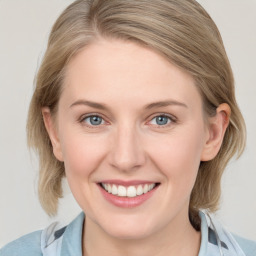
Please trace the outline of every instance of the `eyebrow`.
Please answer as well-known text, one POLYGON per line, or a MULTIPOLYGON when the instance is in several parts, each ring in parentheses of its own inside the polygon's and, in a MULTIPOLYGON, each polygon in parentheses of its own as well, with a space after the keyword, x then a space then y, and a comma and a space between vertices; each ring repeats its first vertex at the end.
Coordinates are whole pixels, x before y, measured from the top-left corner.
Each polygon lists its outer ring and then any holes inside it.
POLYGON ((165 101, 161 101, 148 104, 145 108, 146 109, 150 109, 160 107, 164 107, 172 105, 180 106, 183 107, 188 108, 188 106, 184 103, 174 100, 167 100, 165 101))
MULTIPOLYGON (((185 104, 181 102, 174 100, 166 100, 164 101, 154 102, 147 105, 145 107, 146 110, 149 110, 153 108, 164 107, 172 105, 179 106, 187 108, 189 107, 185 104)), ((78 100, 69 106, 71 107, 69 108, 79 105, 91 106, 90 107, 102 110, 109 110, 109 108, 104 104, 99 103, 91 101, 85 100, 78 100)))
POLYGON ((106 110, 109 108, 104 104, 103 104, 91 101, 85 100, 79 100, 70 105, 70 108, 78 105, 82 105, 89 106, 93 108, 96 108, 102 110, 106 110))

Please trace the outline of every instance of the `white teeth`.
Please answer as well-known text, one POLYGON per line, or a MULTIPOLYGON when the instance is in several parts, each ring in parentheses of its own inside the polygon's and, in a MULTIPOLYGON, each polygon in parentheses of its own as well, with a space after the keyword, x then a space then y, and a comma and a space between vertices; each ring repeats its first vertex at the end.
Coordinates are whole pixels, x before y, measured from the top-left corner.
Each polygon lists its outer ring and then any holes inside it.
POLYGON ((137 186, 137 188, 134 186, 124 187, 126 186, 110 184, 102 183, 103 188, 109 193, 115 195, 122 197, 134 197, 147 193, 153 189, 156 185, 156 183, 140 185, 137 186))
POLYGON ((143 189, 142 185, 139 185, 137 188, 137 195, 142 195, 143 193, 143 189))
POLYGON ((127 193, 126 188, 123 186, 118 186, 118 196, 123 197, 125 197, 127 193))
POLYGON ((154 184, 150 184, 152 185, 149 185, 149 190, 152 190, 154 188, 154 184))
POLYGON ((127 197, 135 197, 137 194, 136 188, 133 186, 129 186, 127 190, 127 197))
POLYGON ((110 184, 109 183, 107 186, 107 190, 110 194, 112 190, 112 188, 110 184))
POLYGON ((117 195, 118 193, 118 189, 116 185, 113 185, 112 188, 112 193, 113 195, 117 195))
POLYGON ((146 193, 149 191, 149 186, 147 184, 145 185, 144 186, 143 192, 146 193))

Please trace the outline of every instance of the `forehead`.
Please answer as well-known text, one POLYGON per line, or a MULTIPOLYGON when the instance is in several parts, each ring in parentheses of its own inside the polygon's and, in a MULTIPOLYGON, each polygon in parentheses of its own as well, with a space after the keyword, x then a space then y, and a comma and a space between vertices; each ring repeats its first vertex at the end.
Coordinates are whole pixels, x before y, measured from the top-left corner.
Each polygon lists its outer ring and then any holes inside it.
POLYGON ((83 97, 89 100, 96 100, 101 101, 108 100, 110 103, 120 99, 124 103, 132 100, 138 103, 146 103, 151 101, 162 100, 171 98, 173 100, 191 102, 195 101, 200 103, 201 99, 195 85, 192 77, 187 73, 174 65, 153 50, 131 42, 126 42, 115 40, 99 40, 87 46, 74 57, 68 65, 66 74, 64 94, 67 100, 73 101, 83 97))

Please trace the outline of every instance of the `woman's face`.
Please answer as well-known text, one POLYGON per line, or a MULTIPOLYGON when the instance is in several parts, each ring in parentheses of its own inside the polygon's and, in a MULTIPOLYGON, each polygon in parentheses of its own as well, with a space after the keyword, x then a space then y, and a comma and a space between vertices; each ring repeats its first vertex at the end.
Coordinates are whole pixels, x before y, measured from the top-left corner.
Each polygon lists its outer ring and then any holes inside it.
POLYGON ((142 238, 168 228, 178 227, 188 222, 188 215, 189 199, 197 174, 200 162, 204 155, 205 146, 209 136, 209 132, 203 117, 201 97, 194 84, 192 77, 168 62, 162 57, 153 51, 133 43, 111 40, 100 40, 88 46, 72 59, 68 66, 64 88, 58 105, 55 154, 59 160, 64 161, 67 179, 73 195, 87 216, 87 222, 91 222, 101 230, 114 237, 129 238, 142 238))

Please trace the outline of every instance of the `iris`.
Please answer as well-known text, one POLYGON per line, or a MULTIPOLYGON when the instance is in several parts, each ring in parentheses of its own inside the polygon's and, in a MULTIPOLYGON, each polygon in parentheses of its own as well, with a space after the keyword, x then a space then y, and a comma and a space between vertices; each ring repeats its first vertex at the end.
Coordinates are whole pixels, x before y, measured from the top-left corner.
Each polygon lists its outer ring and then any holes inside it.
POLYGON ((92 125, 96 126, 101 124, 102 122, 102 118, 99 116, 91 116, 86 118, 87 119, 89 119, 89 123, 92 125))
POLYGON ((170 118, 165 116, 157 116, 156 119, 156 124, 159 125, 166 125, 168 122, 170 118))

